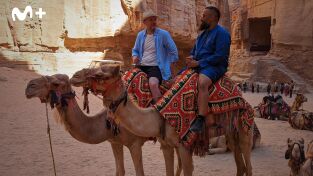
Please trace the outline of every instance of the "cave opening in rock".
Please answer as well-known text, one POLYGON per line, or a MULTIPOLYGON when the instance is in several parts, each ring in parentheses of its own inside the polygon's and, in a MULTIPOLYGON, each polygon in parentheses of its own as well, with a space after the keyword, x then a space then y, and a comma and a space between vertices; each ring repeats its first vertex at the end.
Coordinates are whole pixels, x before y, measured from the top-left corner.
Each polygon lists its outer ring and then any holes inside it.
POLYGON ((261 51, 266 52, 270 50, 271 48, 271 35, 270 31, 271 23, 271 17, 266 17, 262 18, 249 18, 249 39, 250 51, 261 51))

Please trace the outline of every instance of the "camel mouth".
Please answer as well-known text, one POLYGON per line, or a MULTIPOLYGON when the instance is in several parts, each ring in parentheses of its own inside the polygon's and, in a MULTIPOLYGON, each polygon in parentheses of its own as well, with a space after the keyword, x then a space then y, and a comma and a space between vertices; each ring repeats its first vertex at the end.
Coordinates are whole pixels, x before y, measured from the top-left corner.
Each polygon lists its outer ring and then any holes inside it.
POLYGON ((36 97, 36 94, 34 93, 25 93, 26 98, 29 99, 36 97))
POLYGON ((35 96, 27 94, 26 93, 26 98, 29 99, 33 98, 35 96))

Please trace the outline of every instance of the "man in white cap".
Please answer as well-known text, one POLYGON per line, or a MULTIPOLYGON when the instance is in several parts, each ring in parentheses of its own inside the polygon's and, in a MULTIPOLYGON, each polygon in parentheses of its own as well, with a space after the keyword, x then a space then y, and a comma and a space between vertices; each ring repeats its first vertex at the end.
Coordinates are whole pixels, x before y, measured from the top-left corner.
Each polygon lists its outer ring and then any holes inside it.
POLYGON ((154 103, 162 96, 159 89, 159 84, 161 84, 162 80, 168 80, 172 78, 171 71, 171 63, 178 61, 178 53, 177 48, 171 36, 168 31, 161 29, 157 27, 157 15, 151 11, 146 11, 143 15, 143 22, 146 28, 138 33, 134 47, 132 50, 132 59, 133 63, 137 65, 142 71, 146 73, 149 79, 149 86, 152 93, 154 103))

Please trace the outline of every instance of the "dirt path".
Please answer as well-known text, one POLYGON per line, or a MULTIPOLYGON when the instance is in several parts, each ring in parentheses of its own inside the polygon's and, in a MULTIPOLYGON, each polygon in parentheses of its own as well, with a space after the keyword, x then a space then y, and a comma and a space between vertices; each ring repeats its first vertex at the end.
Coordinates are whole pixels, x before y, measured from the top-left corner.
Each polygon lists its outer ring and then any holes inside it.
MULTIPOLYGON (((24 95, 24 90, 28 81, 39 76, 35 73, 0 67, 0 127, 1 131, 0 136, 0 176, 28 176, 41 175, 46 176, 53 175, 53 171, 49 148, 48 137, 46 131, 45 106, 36 99, 27 100, 24 95)), ((113 156, 110 146, 107 142, 96 145, 85 144, 75 140, 65 131, 63 127, 55 123, 50 111, 50 117, 52 137, 58 175, 67 176, 83 176, 87 175, 98 176, 113 176, 115 172, 115 168, 113 156)), ((306 142, 313 139, 313 132, 296 130, 292 129, 287 122, 275 121, 270 121, 262 119, 255 119, 258 125, 262 134, 261 147, 254 150, 252 154, 253 172, 255 176, 284 176, 289 174, 289 169, 287 166, 287 162, 284 158, 284 153, 286 149, 286 141, 288 137, 295 138, 303 137, 306 142)), ((235 175, 235 163, 231 153, 209 156, 204 158, 194 157, 195 176, 222 176, 235 175)), ((144 146, 143 153, 144 167, 146 175, 153 176, 160 176, 165 175, 165 169, 163 157, 158 145, 148 141, 144 146)), ((134 175, 134 170, 130 155, 125 147, 125 163, 126 175, 134 175)), ((261 100, 262 94, 248 94, 243 95, 252 105, 256 105, 261 100)), ((91 111, 95 112, 100 109, 103 105, 94 97, 90 99, 91 103, 91 111)), ((309 95, 309 101, 303 108, 313 110, 313 96, 309 95)), ((293 100, 288 98, 287 101, 289 103, 293 100)), ((80 95, 80 90, 77 90, 77 95, 80 95)), ((81 97, 78 101, 82 101, 81 97)))

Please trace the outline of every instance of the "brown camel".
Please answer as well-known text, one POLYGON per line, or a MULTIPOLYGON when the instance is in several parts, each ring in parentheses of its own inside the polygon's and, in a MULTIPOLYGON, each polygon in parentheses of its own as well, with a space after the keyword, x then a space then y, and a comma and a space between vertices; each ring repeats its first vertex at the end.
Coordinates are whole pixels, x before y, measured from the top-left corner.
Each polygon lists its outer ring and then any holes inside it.
MULTIPOLYGON (((84 69, 80 70, 75 73, 74 74, 70 80, 71 84, 76 87, 82 87, 85 89, 93 89, 90 91, 92 91, 96 94, 102 92, 97 92, 98 89, 101 89, 102 85, 96 84, 92 84, 92 83, 89 78, 92 77, 97 74, 102 74, 101 68, 99 67, 95 67, 97 68, 92 68, 84 69)), ((174 151, 172 147, 169 146, 165 143, 161 141, 161 149, 162 149, 165 160, 166 166, 166 175, 169 176, 174 176, 174 151)), ((179 156, 177 155, 178 162, 176 174, 175 175, 179 176, 182 170, 181 161, 179 156)), ((176 152, 178 152, 177 149, 176 152)), ((160 138, 159 141, 161 140, 160 138)))
MULTIPOLYGON (((128 100, 128 96, 120 74, 119 75, 120 65, 114 64, 102 65, 101 67, 102 73, 98 72, 95 76, 96 80, 98 80, 99 85, 97 89, 102 90, 103 100, 104 105, 115 111, 113 116, 130 131, 137 135, 145 137, 152 137, 150 136, 161 138, 161 130, 164 124, 159 112, 154 108, 140 108, 133 102, 128 100)), ((234 153, 237 169, 237 176, 241 176, 245 174, 248 176, 252 176, 252 169, 250 157, 251 156, 252 140, 252 129, 247 132, 242 128, 241 123, 238 122, 239 126, 238 132, 228 131, 226 134, 226 138, 228 142, 228 146, 234 153)), ((167 123, 165 123, 165 133, 164 140, 160 140, 160 142, 165 144, 171 148, 178 148, 178 153, 181 159, 184 176, 190 176, 193 172, 193 166, 192 153, 184 147, 180 141, 179 137, 174 128, 167 123)), ((166 163, 168 168, 168 164, 173 164, 172 162, 166 163)), ((171 151, 173 154, 173 149, 171 151)))
POLYGON ((288 138, 287 142, 288 148, 285 154, 285 158, 289 160, 288 165, 291 169, 290 174, 292 176, 311 176, 313 173, 313 140, 309 142, 308 147, 306 152, 306 156, 305 157, 304 148, 304 139, 298 140, 292 140, 288 138))
POLYGON ((291 110, 292 112, 296 111, 300 111, 300 108, 304 102, 307 102, 307 98, 302 94, 298 93, 296 96, 296 97, 292 105, 291 110))
POLYGON ((130 151, 135 168, 137 176, 143 176, 144 174, 142 159, 142 146, 147 139, 148 138, 137 136, 130 132, 122 126, 119 127, 120 133, 117 135, 114 134, 112 123, 108 121, 106 108, 102 110, 94 116, 88 116, 83 113, 77 103, 67 75, 57 74, 52 76, 43 76, 39 78, 31 80, 27 85, 25 92, 27 98, 37 97, 44 103, 51 101, 51 92, 55 92, 55 95, 62 95, 56 99, 62 99, 66 101, 65 105, 57 100, 56 111, 60 122, 65 125, 66 130, 70 133, 71 136, 79 141, 90 144, 95 144, 103 142, 107 140, 111 143, 111 145, 115 159, 116 169, 116 176, 124 176, 125 174, 123 155, 123 145, 125 145, 130 151))
POLYGON ((302 94, 297 94, 297 95, 294 101, 291 110, 292 108, 292 112, 290 117, 288 120, 288 121, 292 128, 303 130, 308 130, 313 131, 313 113, 305 110, 301 109, 300 108, 304 102, 307 102, 307 98, 302 94))

